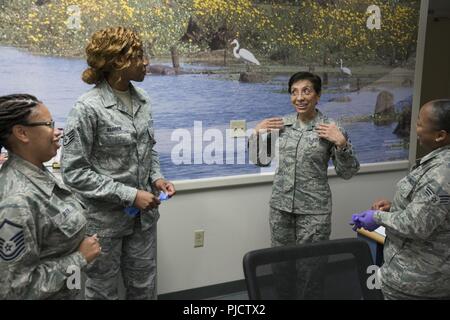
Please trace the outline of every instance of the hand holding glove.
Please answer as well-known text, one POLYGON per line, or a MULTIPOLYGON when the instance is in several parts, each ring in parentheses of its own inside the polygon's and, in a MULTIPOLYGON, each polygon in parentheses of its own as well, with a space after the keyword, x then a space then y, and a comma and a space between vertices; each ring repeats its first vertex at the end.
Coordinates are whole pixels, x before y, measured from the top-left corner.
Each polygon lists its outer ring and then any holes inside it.
POLYGON ((364 228, 368 231, 373 231, 379 227, 379 225, 375 222, 374 217, 373 217, 376 211, 377 210, 367 210, 360 213, 352 215, 352 221, 349 223, 353 225, 353 230, 355 231, 360 228, 364 228))

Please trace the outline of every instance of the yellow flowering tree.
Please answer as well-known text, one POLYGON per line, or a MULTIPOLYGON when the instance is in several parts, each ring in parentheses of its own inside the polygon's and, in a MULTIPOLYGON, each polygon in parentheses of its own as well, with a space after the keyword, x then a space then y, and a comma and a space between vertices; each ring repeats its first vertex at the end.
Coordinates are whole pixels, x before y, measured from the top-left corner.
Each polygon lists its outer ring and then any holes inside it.
POLYGON ((176 45, 181 54, 208 48, 226 47, 233 38, 238 38, 241 44, 261 56, 288 63, 303 63, 334 64, 340 58, 347 60, 393 64, 407 59, 415 51, 420 0, 335 0, 331 1, 305 0, 266 1, 238 0, 66 0, 40 1, 41 5, 36 5, 37 0, 9 0, 0 2, 0 42, 16 46, 22 46, 38 52, 55 55, 83 56, 86 43, 94 31, 105 27, 121 25, 139 32, 146 48, 156 55, 168 55, 171 47, 176 45), (381 11, 381 27, 369 29, 366 25, 370 15, 366 8, 375 4, 381 11), (180 41, 186 33, 190 19, 196 22, 201 31, 199 37, 193 41, 180 41))
POLYGON ((185 29, 190 14, 185 5, 186 1, 155 0, 149 1, 101 0, 92 1, 88 0, 64 0, 54 1, 38 6, 33 1, 13 0, 8 7, 8 12, 4 15, 14 26, 9 28, 17 31, 18 33, 7 32, 15 39, 15 44, 28 47, 33 50, 54 55, 71 55, 78 56, 83 54, 85 45, 94 31, 107 27, 120 25, 131 28, 139 33, 146 47, 156 54, 168 54, 170 47, 177 44, 185 29))
POLYGON ((24 46, 25 44, 24 37, 27 37, 23 27, 24 20, 25 20, 27 15, 28 9, 34 5, 34 1, 30 0, 12 0, 10 1, 6 1, 0 2, 0 41, 5 44, 15 46, 24 46))
POLYGON ((281 21, 291 21, 292 27, 288 28, 276 25, 275 29, 280 30, 285 34, 284 38, 301 57, 324 64, 334 64, 338 58, 344 58, 362 61, 379 60, 392 62, 392 58, 404 61, 415 47, 415 40, 417 33, 419 1, 394 1, 355 0, 324 1, 304 0, 298 7, 291 6, 291 12, 295 12, 295 17, 292 13, 283 15, 287 18, 281 21), (376 5, 380 8, 381 16, 380 29, 366 27, 370 14, 366 10, 372 5, 376 5))
POLYGON ((262 11, 253 5, 252 1, 248 0, 193 0, 193 4, 194 14, 199 25, 203 33, 203 38, 210 46, 216 37, 220 37, 225 44, 233 38, 239 38, 245 43, 251 42, 255 44, 254 49, 259 48, 256 45, 268 22, 262 11))
POLYGON ((375 52, 377 58, 381 61, 388 62, 392 65, 396 64, 409 58, 414 51, 415 53, 419 16, 419 12, 420 2, 416 0, 414 1, 403 1, 402 3, 394 5, 387 3, 379 3, 382 14, 382 24, 381 29, 376 32, 367 32, 368 44, 369 50, 375 52))

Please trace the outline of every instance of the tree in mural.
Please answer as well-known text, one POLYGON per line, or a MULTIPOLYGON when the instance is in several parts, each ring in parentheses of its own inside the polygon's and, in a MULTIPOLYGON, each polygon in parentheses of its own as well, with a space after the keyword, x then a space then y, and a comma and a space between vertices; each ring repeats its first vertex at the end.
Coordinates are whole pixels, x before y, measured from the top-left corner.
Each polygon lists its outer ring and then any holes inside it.
POLYGON ((418 17, 418 1, 399 2, 394 0, 382 3, 378 6, 381 12, 381 29, 368 29, 367 24, 370 15, 366 10, 375 2, 371 0, 361 0, 357 2, 349 0, 344 0, 329 2, 322 2, 310 0, 305 0, 298 6, 290 6, 290 10, 283 13, 280 5, 278 9, 281 17, 277 19, 277 14, 272 15, 275 28, 281 36, 274 40, 289 47, 305 59, 315 61, 324 64, 335 63, 336 59, 343 58, 359 61, 369 61, 377 59, 390 60, 405 60, 415 47, 415 36, 417 31, 418 17), (291 25, 286 24, 288 20, 291 25))
POLYGON ((123 25, 139 32, 147 49, 155 55, 167 55, 172 46, 176 46, 181 54, 207 49, 213 50, 227 48, 232 39, 238 38, 241 44, 261 56, 287 63, 300 63, 335 64, 339 59, 387 64, 396 64, 406 60, 414 52, 417 32, 419 0, 408 1, 400 0, 340 0, 326 1, 304 0, 269 1, 231 0, 78 0, 40 1, 22 0, 0 1, 0 41, 7 44, 26 47, 34 51, 47 54, 81 56, 88 39, 94 31, 109 26, 123 25), (371 13, 366 11, 373 4, 380 10, 380 27, 371 29, 366 26, 371 13))
POLYGON ((151 1, 99 0, 95 1, 83 0, 63 0, 46 3, 38 6, 32 1, 13 0, 2 13, 5 23, 2 22, 2 26, 9 25, 5 33, 10 35, 9 42, 19 46, 25 46, 31 49, 48 54, 59 55, 81 55, 85 44, 93 32, 99 29, 111 26, 121 25, 139 32, 146 46, 152 49, 155 54, 164 54, 169 52, 170 47, 177 43, 185 30, 190 15, 189 8, 185 6, 186 1, 151 1))
POLYGON ((252 1, 248 0, 193 0, 193 6, 195 18, 199 27, 203 31, 203 36, 202 40, 206 42, 210 48, 217 49, 226 47, 229 41, 233 38, 239 38, 245 43, 248 41, 257 41, 267 25, 269 21, 257 7, 253 5, 252 1))
POLYGON ((368 41, 370 49, 376 52, 377 58, 382 61, 387 62, 391 65, 394 65, 409 58, 415 50, 419 15, 418 17, 420 1, 390 1, 391 3, 380 4, 381 12, 386 12, 382 18, 382 28, 377 32, 368 34, 368 41))

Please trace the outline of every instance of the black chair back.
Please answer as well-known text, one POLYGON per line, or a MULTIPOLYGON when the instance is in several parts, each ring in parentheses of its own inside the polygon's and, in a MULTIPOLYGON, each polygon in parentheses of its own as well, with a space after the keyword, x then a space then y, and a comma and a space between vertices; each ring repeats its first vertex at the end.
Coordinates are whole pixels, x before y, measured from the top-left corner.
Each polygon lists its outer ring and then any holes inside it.
POLYGON ((249 297, 251 300, 272 299, 357 299, 374 300, 383 298, 381 290, 374 288, 375 276, 374 265, 368 244, 363 240, 353 238, 349 239, 328 240, 309 244, 276 247, 250 251, 244 257, 243 262, 245 278, 249 297))

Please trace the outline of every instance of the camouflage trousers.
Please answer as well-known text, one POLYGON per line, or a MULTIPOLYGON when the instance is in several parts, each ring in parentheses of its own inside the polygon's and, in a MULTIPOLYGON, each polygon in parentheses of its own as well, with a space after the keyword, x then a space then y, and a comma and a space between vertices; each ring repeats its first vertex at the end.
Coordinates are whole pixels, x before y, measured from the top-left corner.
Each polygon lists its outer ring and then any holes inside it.
POLYGON ((450 296, 446 297, 434 298, 426 297, 414 296, 397 290, 389 286, 384 282, 382 281, 381 289, 385 300, 450 300, 450 296))
POLYGON ((136 218, 134 231, 131 235, 115 238, 100 237, 99 241, 102 248, 102 254, 88 267, 86 272, 87 276, 85 292, 85 296, 87 300, 115 300, 119 299, 118 291, 119 277, 119 272, 121 272, 125 289, 125 299, 130 300, 147 300, 156 299, 157 295, 156 288, 156 254, 157 230, 155 222, 148 230, 141 231, 140 219, 136 218))
MULTIPOLYGON (((324 275, 327 259, 327 257, 315 257, 296 261, 292 261, 273 264, 272 267, 276 289, 277 298, 285 300, 292 299, 323 299, 324 275)), ((331 231, 331 215, 312 215, 296 214, 271 208, 270 215, 271 243, 272 247, 290 245, 312 243, 329 239, 331 231)))

